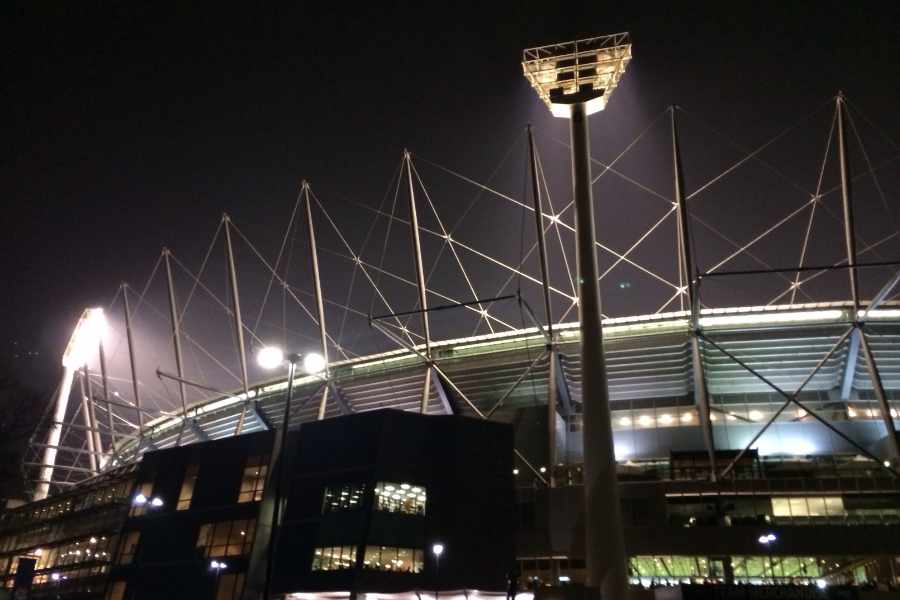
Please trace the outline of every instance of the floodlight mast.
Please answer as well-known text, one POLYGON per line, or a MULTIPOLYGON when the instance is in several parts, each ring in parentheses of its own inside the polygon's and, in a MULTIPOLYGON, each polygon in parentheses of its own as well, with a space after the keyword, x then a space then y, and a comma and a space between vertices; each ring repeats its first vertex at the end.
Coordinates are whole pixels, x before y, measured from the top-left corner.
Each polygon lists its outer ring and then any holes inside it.
POLYGON ((626 562, 609 402, 608 384, 603 351, 598 267, 596 260, 588 116, 604 109, 632 57, 629 33, 620 33, 524 50, 522 64, 524 75, 554 116, 570 119, 571 153, 575 214, 582 376, 585 512, 585 550, 587 585, 609 600, 624 600, 628 594, 626 562))

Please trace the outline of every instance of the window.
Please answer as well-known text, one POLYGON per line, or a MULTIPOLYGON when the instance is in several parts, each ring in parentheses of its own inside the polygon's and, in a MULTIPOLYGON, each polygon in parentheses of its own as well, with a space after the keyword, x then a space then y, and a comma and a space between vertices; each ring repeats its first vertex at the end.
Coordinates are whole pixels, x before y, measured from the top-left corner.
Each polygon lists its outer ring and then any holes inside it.
POLYGON ((322 510, 323 514, 334 511, 355 509, 361 507, 365 488, 364 484, 347 484, 340 486, 330 486, 325 488, 322 510))
POLYGON ((829 497, 773 497, 771 500, 773 516, 778 517, 796 518, 817 517, 834 517, 846 515, 843 500, 839 495, 829 497))
POLYGON ((262 500, 264 486, 266 478, 268 466, 268 457, 264 456, 256 456, 248 459, 244 467, 238 498, 238 503, 254 502, 262 500))
POLYGON ((204 557, 240 556, 249 553, 251 548, 255 529, 255 520, 243 520, 214 523, 208 523, 201 526, 198 536, 196 546, 202 552, 204 557))
POLYGON ((126 589, 126 585, 127 585, 125 581, 114 581, 110 587, 107 595, 105 600, 123 600, 125 596, 126 589))
POLYGON ((393 571, 409 573, 419 573, 423 570, 424 559, 424 553, 421 549, 400 548, 380 546, 366 546, 364 558, 364 568, 385 571, 393 571))
POLYGON ((121 565, 130 564, 135 556, 140 539, 140 532, 136 531, 126 533, 123 539, 121 545, 116 563, 121 565))
POLYGON ((336 547, 322 547, 315 548, 311 571, 323 571, 348 569, 354 568, 356 560, 356 546, 340 546, 336 547))
POLYGON ((132 506, 129 515, 133 517, 143 515, 147 512, 147 507, 151 498, 153 490, 153 484, 152 482, 136 484, 132 496, 132 506), (142 505, 134 504, 134 499, 140 495, 144 496, 145 501, 142 505))
POLYGON ((215 596, 216 600, 240 600, 244 585, 245 573, 227 573, 220 575, 215 596))
POLYGON ((376 504, 376 509, 382 511, 421 515, 425 514, 426 500, 426 488, 406 483, 379 482, 375 488, 376 504))
POLYGON ((190 506, 199 470, 199 466, 195 464, 187 466, 176 506, 177 511, 187 510, 190 506))

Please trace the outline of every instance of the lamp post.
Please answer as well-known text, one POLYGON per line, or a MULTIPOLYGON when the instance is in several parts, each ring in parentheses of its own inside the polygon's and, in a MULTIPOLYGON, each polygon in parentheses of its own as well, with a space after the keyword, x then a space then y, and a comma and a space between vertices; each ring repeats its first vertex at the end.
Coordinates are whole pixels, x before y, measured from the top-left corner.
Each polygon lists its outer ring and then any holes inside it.
POLYGON ((772 549, 774 544, 778 539, 776 535, 772 533, 767 533, 759 536, 758 541, 763 547, 765 547, 768 553, 768 560, 772 579, 772 583, 774 586, 776 582, 775 580, 776 576, 772 559, 772 549))
POLYGON ((613 439, 610 417, 607 377, 603 352, 598 268, 596 256, 588 116, 604 109, 631 59, 631 44, 628 32, 527 49, 523 53, 522 72, 555 117, 570 118, 571 154, 575 215, 582 375, 585 515, 585 549, 587 585, 599 589, 603 597, 612 600, 624 600, 628 591, 628 581, 613 439))
POLYGON ((275 483, 273 513, 269 543, 267 549, 266 569, 263 598, 267 600, 270 596, 270 589, 275 560, 282 506, 282 484, 286 442, 293 392, 293 383, 295 378, 297 365, 302 361, 304 371, 309 374, 321 373, 325 368, 325 359, 320 355, 313 353, 302 354, 294 353, 285 356, 283 350, 275 346, 266 346, 257 351, 257 363, 264 369, 271 370, 288 363, 288 378, 287 391, 281 428, 276 435, 273 447, 273 454, 276 458, 273 471, 270 476, 274 478, 275 483))
POLYGON ((220 576, 221 571, 227 569, 227 563, 221 561, 213 560, 210 563, 210 570, 214 572, 213 598, 215 599, 217 596, 219 582, 220 576))
POLYGON ((438 600, 439 594, 439 572, 440 558, 443 553, 445 548, 443 544, 439 542, 433 544, 432 548, 432 552, 435 558, 435 600, 438 600))

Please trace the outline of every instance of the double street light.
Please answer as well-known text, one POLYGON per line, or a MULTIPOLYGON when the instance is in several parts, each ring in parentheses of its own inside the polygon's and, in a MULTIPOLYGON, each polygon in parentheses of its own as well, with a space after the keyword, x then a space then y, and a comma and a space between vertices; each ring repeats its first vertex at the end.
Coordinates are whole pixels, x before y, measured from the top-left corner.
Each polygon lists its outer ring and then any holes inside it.
POLYGON ((327 363, 322 355, 315 353, 298 354, 294 353, 286 354, 279 346, 265 346, 256 351, 257 364, 263 369, 272 370, 287 365, 288 369, 287 391, 281 427, 273 444, 273 454, 276 458, 272 475, 275 484, 273 514, 271 524, 271 530, 267 552, 266 572, 263 598, 270 598, 270 589, 275 560, 280 518, 281 518, 283 466, 285 459, 285 451, 293 393, 293 386, 298 364, 302 364, 303 371, 309 375, 317 375, 326 371, 327 363))

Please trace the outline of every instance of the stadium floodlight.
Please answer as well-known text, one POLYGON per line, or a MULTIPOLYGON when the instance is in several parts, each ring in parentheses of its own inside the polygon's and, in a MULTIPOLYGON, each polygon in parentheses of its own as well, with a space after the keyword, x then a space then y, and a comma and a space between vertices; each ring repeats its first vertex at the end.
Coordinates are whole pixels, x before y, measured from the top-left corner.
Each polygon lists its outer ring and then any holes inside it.
POLYGON ((581 348, 583 411, 586 585, 595 589, 604 597, 623 598, 628 595, 627 567, 609 402, 609 392, 603 351, 600 303, 599 277, 596 254, 588 116, 605 109, 632 57, 629 33, 619 33, 527 49, 523 51, 522 69, 525 77, 555 117, 569 118, 570 128, 573 202, 575 210, 576 257, 581 348))
POLYGON ((438 558, 443 554, 444 550, 444 545, 441 543, 435 543, 432 547, 432 551, 434 555, 438 558))
POLYGON ((256 356, 258 365, 264 369, 269 370, 275 369, 284 364, 284 352, 280 347, 274 346, 264 346, 258 351, 256 356))
POLYGON ((57 389, 53 417, 48 431, 37 484, 33 496, 33 501, 42 500, 48 496, 55 466, 57 452, 62 434, 62 429, 65 418, 74 377, 77 369, 84 367, 92 353, 98 350, 107 329, 107 322, 102 308, 89 308, 84 310, 74 329, 61 360, 64 371, 57 389))
POLYGON ((629 33, 618 33, 528 49, 524 50, 522 64, 524 75, 555 117, 570 118, 572 104, 582 103, 588 116, 604 109, 631 59, 631 46, 629 33))
POLYGON ((326 362, 323 356, 317 353, 308 353, 304 355, 303 362, 303 368, 305 372, 311 375, 318 374, 325 370, 326 366, 326 362))
POLYGON ((132 504, 135 506, 145 506, 148 501, 147 497, 143 493, 139 493, 132 499, 132 504))

